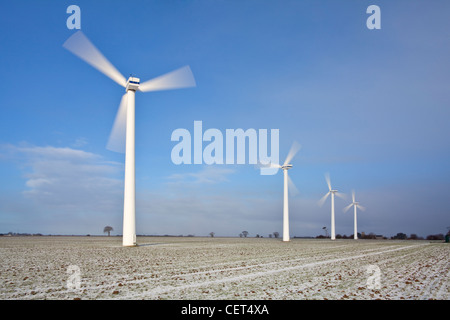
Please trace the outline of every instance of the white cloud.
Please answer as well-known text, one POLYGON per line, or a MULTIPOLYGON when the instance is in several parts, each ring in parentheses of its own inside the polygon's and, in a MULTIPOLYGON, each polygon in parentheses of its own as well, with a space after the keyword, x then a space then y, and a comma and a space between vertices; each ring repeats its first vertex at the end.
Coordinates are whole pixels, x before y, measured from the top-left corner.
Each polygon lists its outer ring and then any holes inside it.
POLYGON ((191 172, 180 174, 173 174, 168 177, 169 183, 173 185, 190 184, 201 184, 205 183, 210 184, 229 181, 228 180, 227 176, 236 172, 237 171, 233 169, 214 166, 207 166, 198 172, 191 172))
POLYGON ((75 142, 71 145, 75 148, 79 148, 84 146, 88 144, 88 143, 87 139, 83 137, 80 137, 75 140, 75 142))
MULTIPOLYGON (((36 146, 17 146, 10 145, 1 147, 5 157, 14 160, 24 172, 26 190, 22 192, 21 207, 27 210, 23 212, 15 210, 15 214, 21 215, 24 220, 38 216, 44 225, 47 220, 55 221, 55 219, 66 224, 66 228, 71 229, 67 224, 72 224, 73 233, 77 233, 76 228, 80 229, 80 222, 85 226, 86 222, 85 218, 90 216, 93 224, 102 218, 104 223, 108 223, 108 216, 119 216, 121 212, 123 193, 122 173, 123 169, 121 164, 106 161, 96 154, 66 147, 60 148, 49 146, 44 147, 36 146)), ((53 234, 58 232, 57 224, 53 229, 53 234)), ((8 203, 9 212, 14 204, 8 203)), ((6 204, 0 208, 4 214, 6 204)), ((37 230, 41 226, 36 225, 37 230)))
POLYGON ((24 175, 27 179, 26 186, 30 188, 23 193, 41 205, 54 205, 75 206, 79 208, 92 208, 103 209, 98 206, 105 205, 111 195, 119 195, 122 184, 120 179, 113 177, 121 171, 121 166, 117 164, 106 163, 98 155, 84 151, 67 148, 43 147, 18 147, 15 151, 22 154, 27 158, 26 165, 31 168, 31 172, 24 175))

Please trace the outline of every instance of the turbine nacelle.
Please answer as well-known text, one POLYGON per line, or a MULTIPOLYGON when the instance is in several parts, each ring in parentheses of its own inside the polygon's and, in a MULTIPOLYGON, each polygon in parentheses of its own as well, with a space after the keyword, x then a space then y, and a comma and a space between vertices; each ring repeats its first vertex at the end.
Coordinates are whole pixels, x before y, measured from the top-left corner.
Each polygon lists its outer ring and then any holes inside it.
POLYGON ((140 79, 135 77, 129 77, 129 78, 126 84, 126 91, 132 90, 133 91, 137 91, 139 87, 140 81, 140 79))
POLYGON ((352 203, 351 203, 343 209, 344 212, 348 211, 352 206, 355 208, 361 209, 363 212, 365 209, 365 207, 361 206, 357 200, 356 202, 355 193, 356 192, 352 191, 352 203))
POLYGON ((281 166, 281 169, 286 170, 288 170, 292 168, 293 166, 290 164, 285 165, 281 166))

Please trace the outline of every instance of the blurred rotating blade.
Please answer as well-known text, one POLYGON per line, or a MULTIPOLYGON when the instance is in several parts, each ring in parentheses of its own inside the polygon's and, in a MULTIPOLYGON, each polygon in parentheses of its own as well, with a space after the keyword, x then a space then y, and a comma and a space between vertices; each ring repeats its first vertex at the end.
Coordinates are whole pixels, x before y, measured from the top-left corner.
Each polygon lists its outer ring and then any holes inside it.
POLYGON ((352 201, 353 203, 356 202, 355 197, 355 192, 356 191, 352 190, 352 201))
POLYGON ((298 142, 294 141, 289 152, 283 165, 285 165, 289 164, 292 159, 300 149, 301 147, 301 146, 298 142))
POLYGON ((288 175, 288 183, 289 193, 291 196, 295 196, 299 194, 300 193, 299 191, 290 177, 288 175))
POLYGON ((126 79, 103 55, 90 41, 82 32, 83 31, 78 31, 69 38, 63 45, 63 47, 71 52, 107 76, 120 85, 124 87, 126 86, 126 79))
POLYGON ((115 120, 113 127, 111 131, 106 149, 120 153, 125 153, 126 132, 127 112, 127 94, 124 94, 121 100, 120 104, 115 120))
POLYGON ((255 167, 259 169, 262 168, 281 168, 281 165, 270 162, 268 163, 263 163, 258 161, 258 163, 254 166, 257 166, 255 167))
POLYGON ((336 192, 335 191, 335 195, 345 200, 346 199, 346 195, 344 193, 336 192))
POLYGON ((330 194, 332 192, 329 192, 323 196, 318 202, 318 205, 321 206, 322 206, 327 198, 330 194))
POLYGON ((325 178, 330 192, 332 190, 331 186, 330 177, 329 173, 325 173, 325 178))
POLYGON ((184 88, 191 87, 195 87, 196 83, 190 68, 188 65, 168 73, 147 81, 140 84, 138 89, 143 92, 154 91, 166 90, 184 88))
POLYGON ((344 212, 346 212, 350 209, 352 205, 355 205, 352 203, 350 204, 343 209, 344 212))
POLYGON ((357 203, 357 208, 362 210, 363 211, 367 210, 366 209, 366 208, 358 204, 357 203))

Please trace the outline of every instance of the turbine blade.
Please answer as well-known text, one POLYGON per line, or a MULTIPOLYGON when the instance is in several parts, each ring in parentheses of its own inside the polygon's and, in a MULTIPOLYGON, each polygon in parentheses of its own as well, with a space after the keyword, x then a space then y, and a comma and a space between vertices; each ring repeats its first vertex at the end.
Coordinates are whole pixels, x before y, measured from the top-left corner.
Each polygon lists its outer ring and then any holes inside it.
POLYGON ((363 211, 367 210, 366 209, 366 208, 358 204, 357 207, 358 208, 362 210, 363 211))
POLYGON ((126 79, 103 55, 90 41, 84 34, 82 31, 78 31, 65 41, 63 47, 71 52, 107 76, 120 85, 124 87, 126 86, 126 79))
POLYGON ((290 177, 288 175, 289 194, 290 192, 291 196, 295 196, 299 194, 300 193, 299 191, 290 177))
POLYGON ((112 129, 110 135, 106 148, 109 150, 120 153, 125 153, 126 132, 127 112, 127 93, 122 97, 118 111, 116 115, 115 121, 112 129))
POLYGON ((355 192, 356 191, 352 190, 352 199, 353 201, 351 202, 356 202, 355 199, 355 192))
POLYGON ((258 169, 261 168, 281 168, 281 165, 270 162, 269 163, 265 163, 259 162, 259 159, 258 162, 256 165, 256 166, 258 169))
POLYGON ((335 191, 335 195, 345 200, 346 199, 346 195, 344 193, 336 192, 335 191))
POLYGON ((190 68, 188 65, 168 73, 147 81, 139 85, 139 90, 143 92, 176 89, 180 88, 195 87, 196 83, 190 68))
POLYGON ((289 152, 283 165, 285 165, 289 164, 292 159, 300 149, 301 147, 301 146, 298 142, 294 141, 289 152))
POLYGON ((325 178, 330 192, 332 190, 331 186, 330 177, 329 173, 325 173, 325 178))
POLYGON ((329 195, 331 193, 329 192, 323 196, 318 202, 318 205, 321 206, 322 206, 325 201, 329 195))
POLYGON ((350 204, 343 209, 344 212, 346 212, 350 209, 353 204, 352 202, 351 204, 350 204))

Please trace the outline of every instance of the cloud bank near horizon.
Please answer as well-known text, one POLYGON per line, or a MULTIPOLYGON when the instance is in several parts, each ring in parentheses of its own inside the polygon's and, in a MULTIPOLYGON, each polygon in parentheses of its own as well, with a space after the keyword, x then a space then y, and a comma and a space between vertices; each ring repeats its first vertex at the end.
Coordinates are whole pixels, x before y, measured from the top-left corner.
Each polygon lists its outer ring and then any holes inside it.
MULTIPOLYGON (((1 208, 2 232, 22 232, 52 234, 101 234, 104 225, 112 225, 116 234, 121 234, 123 199, 123 164, 109 160, 97 154, 69 147, 21 145, 3 145, 0 152, 2 160, 14 162, 23 178, 23 187, 18 191, 2 195, 1 208)), ((212 231, 218 236, 236 236, 244 230, 250 231, 250 237, 259 234, 265 236, 276 231, 282 233, 282 184, 270 188, 262 194, 257 189, 244 192, 238 186, 239 169, 235 166, 201 166, 197 171, 169 175, 154 189, 142 189, 137 191, 137 234, 207 235, 212 231)), ((447 212, 436 205, 441 199, 443 187, 429 190, 427 186, 414 185, 402 190, 394 185, 388 188, 377 187, 357 193, 357 198, 368 210, 358 214, 358 230, 391 236, 399 232, 423 235, 445 232, 442 222, 446 220, 447 212)), ((317 201, 321 195, 306 195, 300 189, 300 195, 290 198, 290 222, 291 236, 315 236, 322 233, 322 227, 330 225, 329 202, 319 208, 317 201)), ((350 235, 353 230, 353 214, 340 212, 348 201, 336 200, 336 233, 350 235)))

